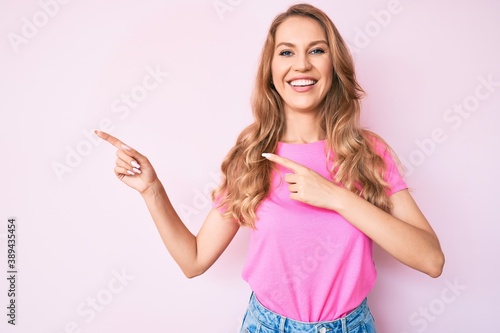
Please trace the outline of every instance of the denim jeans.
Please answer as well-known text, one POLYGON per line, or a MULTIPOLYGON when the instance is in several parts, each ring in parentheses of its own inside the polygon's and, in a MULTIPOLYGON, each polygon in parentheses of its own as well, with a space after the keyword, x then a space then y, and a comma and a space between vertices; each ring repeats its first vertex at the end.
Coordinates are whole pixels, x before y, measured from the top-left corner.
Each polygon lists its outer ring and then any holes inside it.
POLYGON ((277 314, 269 310, 262 305, 252 293, 248 307, 244 317, 242 327, 240 333, 376 333, 373 317, 367 305, 366 299, 355 309, 345 316, 336 320, 332 321, 312 322, 312 323, 296 321, 277 314))

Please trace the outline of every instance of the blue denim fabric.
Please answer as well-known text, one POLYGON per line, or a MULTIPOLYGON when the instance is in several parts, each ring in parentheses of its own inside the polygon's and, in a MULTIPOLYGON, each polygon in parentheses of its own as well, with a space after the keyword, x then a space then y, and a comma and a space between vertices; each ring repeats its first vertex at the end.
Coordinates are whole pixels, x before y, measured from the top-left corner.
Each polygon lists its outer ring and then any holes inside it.
POLYGON ((310 323, 297 321, 284 317, 269 310, 262 305, 252 293, 247 311, 246 311, 240 333, 376 333, 376 331, 373 317, 367 305, 366 299, 355 309, 345 316, 336 320, 310 323))

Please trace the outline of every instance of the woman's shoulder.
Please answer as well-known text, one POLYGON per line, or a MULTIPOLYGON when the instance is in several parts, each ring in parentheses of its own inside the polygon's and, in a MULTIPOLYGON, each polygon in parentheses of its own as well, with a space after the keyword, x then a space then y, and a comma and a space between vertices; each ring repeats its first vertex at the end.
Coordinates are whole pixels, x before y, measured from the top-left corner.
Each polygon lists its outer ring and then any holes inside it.
POLYGON ((368 144, 372 146, 376 153, 382 156, 388 154, 386 153, 391 153, 392 155, 392 150, 390 146, 381 136, 376 133, 372 131, 367 129, 363 129, 363 134, 368 144))
POLYGON ((397 155, 391 146, 379 135, 373 132, 368 130, 364 130, 364 135, 371 143, 375 153, 381 157, 384 161, 387 170, 393 173, 397 172, 400 176, 404 175, 404 169, 402 164, 397 155))

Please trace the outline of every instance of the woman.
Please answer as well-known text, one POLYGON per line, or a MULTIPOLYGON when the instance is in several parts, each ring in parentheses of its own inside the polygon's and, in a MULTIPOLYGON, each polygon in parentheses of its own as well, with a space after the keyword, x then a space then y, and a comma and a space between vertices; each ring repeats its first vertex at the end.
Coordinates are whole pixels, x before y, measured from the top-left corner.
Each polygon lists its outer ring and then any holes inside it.
POLYGON ((214 205, 197 236, 193 235, 180 220, 148 159, 112 136, 102 132, 98 135, 118 148, 115 173, 124 183, 141 192, 166 247, 187 277, 197 276, 209 268, 227 247, 241 225, 252 228, 249 252, 243 275, 253 291, 241 332, 375 332, 373 319, 366 304, 366 296, 374 285, 376 273, 373 261, 372 242, 376 243, 401 262, 433 277, 441 275, 444 258, 436 235, 410 195, 387 144, 375 134, 359 127, 361 88, 356 81, 352 59, 344 41, 327 15, 315 7, 305 4, 299 4, 291 7, 273 21, 263 48, 253 96, 254 123, 245 128, 222 164, 223 182, 213 194, 214 205))

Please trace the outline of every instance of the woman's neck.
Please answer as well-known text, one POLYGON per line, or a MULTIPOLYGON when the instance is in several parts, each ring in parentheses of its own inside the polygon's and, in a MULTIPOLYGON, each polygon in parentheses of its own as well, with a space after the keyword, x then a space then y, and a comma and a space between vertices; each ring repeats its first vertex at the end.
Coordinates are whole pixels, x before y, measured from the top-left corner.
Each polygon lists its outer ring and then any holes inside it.
POLYGON ((316 142, 325 139, 325 134, 320 125, 318 118, 315 114, 298 114, 286 114, 286 125, 285 132, 280 141, 286 143, 298 144, 316 142))

